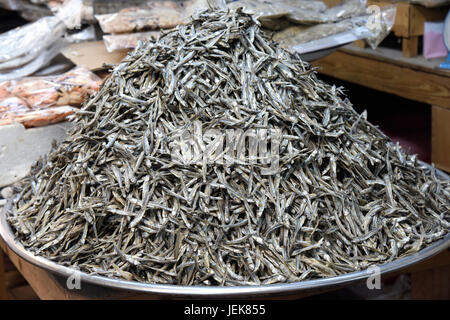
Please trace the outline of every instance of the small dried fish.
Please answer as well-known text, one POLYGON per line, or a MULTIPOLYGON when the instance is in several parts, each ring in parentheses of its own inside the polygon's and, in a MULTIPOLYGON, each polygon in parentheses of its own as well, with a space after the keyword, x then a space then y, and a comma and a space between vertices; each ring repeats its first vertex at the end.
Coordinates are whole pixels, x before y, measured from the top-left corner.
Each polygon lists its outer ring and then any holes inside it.
MULTIPOLYGON (((86 273, 151 283, 194 285, 255 285, 306 280, 335 276, 381 264, 418 251, 448 234, 450 226, 450 183, 429 172, 367 120, 366 114, 357 114, 338 88, 320 81, 309 64, 272 42, 261 30, 256 18, 239 10, 217 10, 198 11, 188 24, 166 32, 159 40, 140 43, 113 71, 96 95, 87 100, 76 116, 76 126, 65 141, 32 167, 32 174, 15 187, 16 197, 7 218, 18 238, 28 250, 63 265, 76 267, 86 273), (234 152, 227 143, 231 140, 244 145, 257 129, 266 132, 280 131, 278 166, 267 174, 255 155, 248 163, 238 157, 234 163, 227 164, 234 152), (216 130, 223 133, 223 142, 219 139, 205 148, 195 133, 191 147, 223 161, 185 163, 173 158, 171 145, 177 135, 190 127, 193 131, 216 130), (221 153, 215 148, 223 144, 227 146, 221 153)), ((261 146, 259 155, 264 164, 274 143, 261 146)))

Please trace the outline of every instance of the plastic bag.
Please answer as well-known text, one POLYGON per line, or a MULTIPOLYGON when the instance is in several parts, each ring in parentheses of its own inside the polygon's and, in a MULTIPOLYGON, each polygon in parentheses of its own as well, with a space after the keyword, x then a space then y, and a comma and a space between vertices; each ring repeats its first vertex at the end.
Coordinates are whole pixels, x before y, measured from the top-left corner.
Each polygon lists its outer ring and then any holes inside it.
POLYGON ((374 48, 385 38, 392 28, 394 23, 396 11, 396 5, 382 7, 376 15, 368 14, 352 17, 336 22, 320 24, 312 26, 294 26, 281 31, 273 35, 273 40, 280 43, 284 48, 301 53, 308 53, 342 45, 352 42, 356 40, 365 39, 374 48))
POLYGON ((138 31, 143 31, 159 29, 169 29, 177 26, 186 23, 197 10, 206 9, 218 0, 192 0, 188 1, 149 1, 144 5, 137 7, 131 7, 123 9, 116 13, 94 15, 98 21, 101 28, 104 33, 132 33, 138 31))
POLYGON ((171 28, 184 23, 181 12, 173 9, 165 9, 161 8, 156 10, 138 9, 131 9, 113 14, 97 15, 95 16, 98 21, 103 32, 108 33, 123 33, 156 29, 161 29, 171 28))
POLYGON ((288 49, 300 44, 323 38, 336 34, 348 31, 350 31, 356 27, 358 27, 358 25, 349 19, 338 22, 332 23, 320 24, 312 26, 294 26, 281 31, 273 35, 273 40, 280 43, 281 46, 288 49))
POLYGON ((150 31, 148 32, 137 33, 129 34, 105 35, 104 34, 103 38, 106 48, 108 52, 112 52, 118 50, 127 49, 131 49, 136 47, 139 41, 154 40, 158 39, 160 35, 160 31, 150 31))
POLYGON ((327 5, 322 1, 318 0, 282 0, 277 2, 289 6, 294 7, 300 10, 312 10, 318 12, 323 12, 328 9, 327 5))
POLYGON ((95 17, 98 21, 103 32, 108 33, 129 33, 139 31, 158 29, 165 29, 172 28, 185 22, 183 12, 183 8, 177 3, 173 1, 156 1, 145 7, 134 7, 124 9, 117 13, 109 14, 95 15, 95 17))
POLYGON ((359 16, 365 14, 366 4, 366 0, 345 0, 340 4, 330 8, 324 8, 318 5, 312 6, 308 9, 304 9, 299 5, 292 4, 292 11, 287 15, 287 19, 298 24, 334 23, 351 17, 359 16))
POLYGON ((324 13, 328 22, 335 22, 344 19, 357 16, 366 15, 366 0, 344 0, 341 4, 327 9, 324 13))
POLYGON ((360 15, 364 13, 366 4, 365 0, 345 0, 340 4, 329 9, 322 1, 310 0, 282 0, 278 1, 260 0, 239 0, 228 3, 228 7, 235 9, 239 7, 244 7, 244 12, 256 14, 260 20, 266 23, 268 19, 277 19, 283 17, 296 24, 313 24, 337 22, 352 16, 360 15))
POLYGON ((56 17, 65 24, 68 29, 79 28, 81 24, 83 17, 83 4, 82 0, 68 0, 64 2, 64 3, 56 13, 55 16, 56 17))
POLYGON ((2 45, 0 48, 0 81, 4 81, 23 77, 31 74, 38 70, 45 65, 60 52, 67 42, 62 39, 67 26, 76 26, 80 21, 80 10, 81 0, 67 0, 59 11, 56 16, 44 17, 35 22, 16 28, 0 35, 0 42, 2 45))
POLYGON ((16 122, 22 123, 27 127, 44 125, 64 120, 67 115, 72 114, 73 110, 72 107, 80 106, 87 96, 93 94, 99 90, 102 80, 97 76, 85 68, 78 67, 70 71, 61 75, 44 77, 32 77, 19 80, 7 81, 0 83, 0 125, 10 124, 16 122))
POLYGON ((283 4, 283 1, 277 1, 277 2, 266 0, 240 0, 228 3, 228 7, 232 9, 243 7, 243 12, 256 15, 258 18, 271 19, 276 19, 288 15, 292 8, 291 6, 283 4))
POLYGON ((61 106, 57 107, 52 107, 47 109, 37 110, 33 110, 28 112, 22 113, 10 113, 2 117, 0 114, 0 126, 4 125, 8 125, 16 123, 21 123, 25 128, 38 127, 60 122, 68 119, 74 112, 74 108, 70 106, 61 106))
POLYGON ((43 51, 39 53, 39 56, 28 63, 19 68, 9 69, 5 72, 0 74, 0 81, 10 80, 24 77, 28 75, 32 74, 50 62, 55 56, 59 54, 62 49, 66 46, 67 42, 62 39, 59 39, 49 47, 44 49, 43 51))
MULTIPOLYGON (((88 23, 92 23, 96 22, 94 17, 93 2, 92 0, 83 0, 77 5, 80 7, 75 8, 77 13, 80 17, 80 21, 88 23)), ((47 2, 46 3, 47 7, 55 14, 57 14, 59 10, 61 10, 66 5, 65 0, 52 0, 47 2)))
POLYGON ((20 29, 15 33, 15 29, 3 35, 0 35, 0 40, 3 45, 0 49, 0 70, 3 72, 8 72, 8 69, 17 68, 26 64, 40 55, 59 38, 64 34, 65 29, 63 25, 54 19, 54 17, 42 18, 37 22, 25 26, 24 29, 20 29))
MULTIPOLYGON (((77 106, 81 104, 88 94, 92 94, 98 91, 102 80, 96 75, 87 69, 82 67, 78 67, 61 75, 42 77, 30 77, 18 80, 7 81, 0 84, 0 99, 12 96, 23 100, 28 107, 35 109, 39 109, 46 108, 50 106, 68 105, 77 106)), ((0 106, 3 102, 0 100, 0 106)))
POLYGON ((64 34, 65 30, 64 26, 56 17, 45 17, 35 22, 27 24, 9 31, 0 35, 0 42, 2 45, 0 48, 0 62, 4 62, 21 56, 27 54, 30 50, 34 50, 37 48, 42 49, 49 45, 48 44, 53 42, 64 34))
POLYGON ((290 6, 290 10, 286 18, 290 21, 297 24, 313 24, 324 23, 334 21, 326 15, 327 10, 331 10, 321 1, 301 1, 297 3, 296 1, 282 1, 281 3, 286 6, 290 6))
POLYGON ((381 7, 374 6, 372 11, 370 7, 367 10, 371 15, 367 17, 366 25, 372 34, 371 36, 365 39, 365 41, 372 49, 376 49, 380 43, 384 40, 394 26, 396 14, 397 5, 389 5, 381 7))

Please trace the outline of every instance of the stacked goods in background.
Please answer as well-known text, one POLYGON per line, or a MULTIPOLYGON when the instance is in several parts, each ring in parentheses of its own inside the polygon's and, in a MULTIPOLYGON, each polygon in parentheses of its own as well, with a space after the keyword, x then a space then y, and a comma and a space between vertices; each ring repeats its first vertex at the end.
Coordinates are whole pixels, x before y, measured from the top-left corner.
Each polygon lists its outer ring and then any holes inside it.
POLYGON ((73 107, 79 107, 86 98, 98 91, 101 83, 101 79, 90 71, 84 68, 78 67, 64 74, 56 76, 38 77, 30 77, 17 80, 6 81, 0 83, 0 126, 16 123, 21 123, 26 127, 33 127, 45 125, 63 120, 69 115, 73 114, 73 107))
MULTIPOLYGON (((346 0, 336 6, 329 6, 321 1, 302 0, 296 1, 288 0, 273 2, 262 0, 240 0, 236 1, 222 1, 222 5, 232 9, 244 6, 245 12, 255 14, 264 28, 274 31, 274 40, 281 43, 285 48, 289 48, 294 50, 306 43, 346 32, 353 32, 361 38, 370 38, 369 43, 375 48, 391 27, 391 18, 395 13, 395 7, 384 10, 381 16, 382 30, 367 30, 363 37, 361 31, 357 32, 358 28, 364 28, 368 17, 364 1, 354 0, 346 0)), ((208 0, 191 0, 189 1, 157 1, 145 2, 137 7, 126 8, 114 13, 95 15, 104 33, 113 33, 103 37, 108 51, 136 47, 138 40, 153 39, 158 36, 158 32, 148 30, 158 30, 162 31, 188 22, 191 15, 197 10, 208 8, 208 0)))
MULTIPOLYGON (((92 1, 68 0, 66 1, 37 1, 40 8, 44 5, 51 9, 50 16, 41 17, 34 22, 4 33, 0 37, 4 39, 5 46, 0 49, 0 80, 6 81, 1 88, 16 86, 15 82, 8 84, 10 80, 20 79, 42 70, 62 51, 71 52, 70 48, 64 49, 71 41, 85 41, 93 36, 91 28, 86 28, 86 23, 91 24, 97 20, 104 33, 112 33, 103 37, 107 52, 121 49, 134 48, 140 40, 156 39, 160 33, 188 22, 192 14, 197 10, 204 10, 215 1, 198 0, 180 1, 92 1), (82 31, 73 33, 81 27, 82 31)), ((293 48, 303 43, 325 38, 341 32, 348 32, 360 27, 368 17, 358 17, 365 14, 365 6, 358 0, 347 0, 335 7, 329 7, 321 1, 294 1, 286 0, 271 4, 261 0, 240 0, 228 3, 229 8, 244 6, 248 12, 257 14, 263 27, 274 29, 288 28, 284 31, 276 32, 273 38, 287 48, 293 48), (307 24, 300 28, 298 24, 307 24), (308 24, 318 24, 309 27, 308 24)), ((68 107, 57 103, 49 103, 45 107, 22 101, 21 97, 9 90, 2 90, 1 124, 22 123, 27 127, 43 125, 63 121, 71 112, 70 108, 80 103, 68 103, 68 107)), ((0 2, 4 7, 21 11, 31 7, 21 1, 0 2)), ((55 87, 72 86, 67 80, 65 84, 59 84, 55 87)), ((29 79, 29 83, 38 85, 38 79, 29 79)), ((60 94, 67 95, 65 88, 60 94)), ((94 92, 88 89, 89 95, 94 92)), ((81 47, 88 43, 82 42, 81 47)), ((37 93, 38 100, 41 93, 37 93)))

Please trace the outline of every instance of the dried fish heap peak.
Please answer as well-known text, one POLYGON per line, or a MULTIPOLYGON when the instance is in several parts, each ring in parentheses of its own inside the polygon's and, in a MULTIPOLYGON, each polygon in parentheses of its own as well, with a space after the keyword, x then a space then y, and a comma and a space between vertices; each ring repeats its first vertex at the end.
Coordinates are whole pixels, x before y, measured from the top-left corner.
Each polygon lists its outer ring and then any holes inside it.
POLYGON ((16 187, 16 199, 7 217, 18 238, 30 252, 90 274, 151 283, 189 285, 257 285, 331 277, 363 269, 375 264, 382 264, 418 251, 447 234, 449 230, 449 182, 437 178, 435 172, 427 172, 419 163, 367 121, 365 113, 358 115, 337 88, 318 80, 310 65, 268 40, 253 17, 238 11, 216 11, 197 12, 190 23, 168 32, 159 41, 142 43, 118 65, 97 94, 85 103, 77 118, 77 125, 66 141, 33 167, 32 175, 16 187), (225 139, 240 130, 247 132, 278 132, 278 153, 265 158, 276 144, 272 139, 259 154, 264 161, 233 160, 234 150, 229 147, 242 138, 225 139), (195 133, 193 140, 204 155, 199 161, 187 162, 174 156, 174 146, 184 132, 196 129, 200 123, 203 143, 195 133), (212 156, 219 158, 221 153, 209 151, 207 131, 224 136, 223 161, 211 161, 212 156))

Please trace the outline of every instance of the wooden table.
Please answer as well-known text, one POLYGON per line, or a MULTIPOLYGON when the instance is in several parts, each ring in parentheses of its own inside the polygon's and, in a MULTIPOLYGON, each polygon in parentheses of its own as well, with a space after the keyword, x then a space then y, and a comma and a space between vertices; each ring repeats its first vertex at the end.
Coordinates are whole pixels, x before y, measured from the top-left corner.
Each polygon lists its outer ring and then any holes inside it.
POLYGON ((429 61, 420 56, 413 58, 405 58, 399 50, 380 48, 374 50, 367 48, 360 48, 354 45, 349 45, 314 63, 318 67, 320 73, 370 88, 428 104, 432 106, 432 161, 437 167, 446 171, 450 171, 450 71, 437 68, 438 64, 444 59, 429 61))

